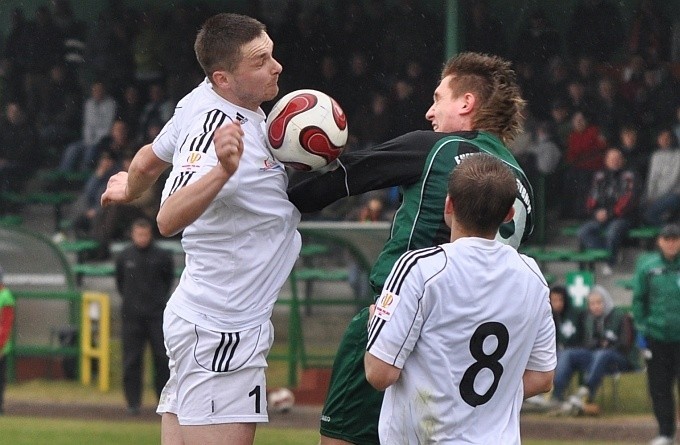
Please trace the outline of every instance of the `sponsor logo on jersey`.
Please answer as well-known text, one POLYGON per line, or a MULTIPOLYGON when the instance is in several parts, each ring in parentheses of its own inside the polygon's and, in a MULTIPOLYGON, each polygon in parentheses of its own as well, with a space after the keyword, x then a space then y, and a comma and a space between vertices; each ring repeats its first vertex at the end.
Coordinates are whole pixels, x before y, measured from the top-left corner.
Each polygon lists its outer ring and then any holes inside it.
POLYGON ((518 189, 520 198, 525 206, 527 210, 527 214, 531 214, 532 210, 528 192, 519 179, 516 179, 518 189))
POLYGON ((236 115, 236 119, 240 124, 244 124, 248 122, 248 119, 244 116, 237 112, 236 115))
POLYGON ((478 152, 474 152, 472 153, 465 153, 455 156, 455 158, 454 159, 457 164, 459 164, 463 161, 462 160, 468 157, 473 156, 479 154, 478 152))
POLYGON ((389 291, 383 291, 376 305, 374 315, 386 321, 390 320, 400 300, 400 296, 389 291))
POLYGON ((190 151, 185 159, 185 163, 181 166, 183 171, 194 171, 199 169, 200 165, 199 163, 202 158, 202 153, 193 151, 190 151))
POLYGON ((264 159, 263 163, 263 167, 260 168, 260 171, 279 170, 284 171, 285 169, 283 165, 275 160, 273 157, 268 157, 264 159))

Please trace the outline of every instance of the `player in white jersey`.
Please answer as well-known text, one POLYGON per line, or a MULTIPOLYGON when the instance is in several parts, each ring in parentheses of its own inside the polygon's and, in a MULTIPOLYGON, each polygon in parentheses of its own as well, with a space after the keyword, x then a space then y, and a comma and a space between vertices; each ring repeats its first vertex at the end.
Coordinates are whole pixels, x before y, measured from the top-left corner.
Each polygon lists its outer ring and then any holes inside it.
POLYGON ((407 252, 396 262, 377 301, 369 325, 369 339, 365 356, 366 378, 377 390, 386 390, 379 419, 380 444, 520 444, 519 415, 523 399, 550 390, 556 363, 555 336, 547 285, 536 263, 511 247, 494 240, 500 224, 512 218, 516 187, 514 174, 499 160, 486 154, 477 154, 464 159, 451 174, 445 206, 445 220, 451 231, 451 242, 439 246, 407 252))
POLYGON ((301 215, 288 200, 286 190, 288 179, 283 165, 273 159, 265 142, 265 115, 259 104, 276 97, 281 66, 272 56, 273 44, 262 23, 249 17, 233 14, 218 14, 205 22, 196 39, 194 51, 208 78, 178 103, 175 114, 152 143, 139 150, 127 173, 112 178, 102 198, 103 204, 131 201, 147 189, 172 162, 172 170, 165 186, 157 219, 160 232, 168 237, 182 231, 182 244, 186 254, 186 267, 165 311, 164 336, 170 360, 170 378, 162 394, 157 411, 162 415, 162 440, 164 444, 253 444, 256 422, 267 422, 265 372, 267 355, 274 338, 270 318, 276 298, 299 253, 301 240, 296 228, 301 215))

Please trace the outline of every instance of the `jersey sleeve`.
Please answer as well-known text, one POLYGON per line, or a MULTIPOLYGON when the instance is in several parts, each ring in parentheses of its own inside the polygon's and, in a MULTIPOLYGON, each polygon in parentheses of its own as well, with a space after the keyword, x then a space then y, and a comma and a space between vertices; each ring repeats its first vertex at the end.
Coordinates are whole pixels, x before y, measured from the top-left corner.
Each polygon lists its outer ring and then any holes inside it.
POLYGON ((381 360, 398 368, 402 369, 407 359, 411 353, 419 337, 424 323, 427 317, 428 310, 422 303, 427 276, 431 276, 433 271, 442 270, 445 264, 445 256, 440 248, 432 248, 408 252, 400 257, 389 276, 381 294, 376 302, 374 314, 369 323, 367 351, 381 360), (425 273, 421 268, 423 264, 418 261, 437 253, 442 253, 436 258, 427 264, 435 265, 425 273))
POLYGON ((533 371, 546 372, 554 370, 556 366, 556 330, 549 301, 549 292, 546 287, 541 303, 539 311, 540 323, 536 338, 527 364, 526 369, 533 371))
POLYGON ((177 120, 175 114, 164 126, 160 133, 157 135, 152 144, 152 148, 155 155, 160 159, 168 163, 172 163, 175 149, 177 146, 177 142, 179 135, 179 130, 176 124, 177 120))
POLYGON ((415 131, 404 135, 365 150, 350 151, 341 155, 338 159, 338 166, 335 170, 303 180, 288 190, 289 200, 303 213, 318 211, 342 198, 395 186, 406 185, 416 182, 421 176, 426 159, 435 138, 442 137, 433 132, 415 131))
MULTIPOLYGON (((174 150, 172 171, 166 181, 161 200, 161 204, 170 196, 179 189, 197 181, 211 170, 218 163, 213 140, 213 134, 216 129, 231 120, 224 112, 215 109, 192 120, 184 141, 174 150)), ((232 193, 238 185, 237 174, 234 174, 217 195, 216 200, 232 193)))

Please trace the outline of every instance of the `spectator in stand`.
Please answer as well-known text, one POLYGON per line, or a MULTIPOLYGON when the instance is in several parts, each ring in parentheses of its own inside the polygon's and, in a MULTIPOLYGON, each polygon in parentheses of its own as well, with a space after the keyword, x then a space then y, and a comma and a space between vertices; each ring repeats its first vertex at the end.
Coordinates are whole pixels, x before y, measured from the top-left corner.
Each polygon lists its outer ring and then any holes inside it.
POLYGON ((118 103, 116 118, 123 121, 127 124, 131 140, 137 140, 142 138, 144 134, 140 134, 139 130, 142 112, 144 105, 140 94, 139 89, 136 85, 131 83, 124 88, 122 98, 118 103))
POLYGON ((163 63, 166 59, 164 53, 168 50, 170 37, 169 33, 164 32, 161 20, 160 12, 147 9, 140 16, 141 23, 137 24, 137 32, 132 35, 132 43, 131 45, 134 62, 134 78, 140 87, 143 95, 147 95, 147 90, 150 85, 163 81, 166 75, 165 68, 163 63))
MULTIPOLYGON (((142 218, 151 221, 155 221, 159 210, 163 185, 169 172, 165 172, 161 177, 161 181, 155 183, 138 198, 128 203, 118 203, 99 208, 94 217, 88 236, 98 242, 100 246, 97 255, 102 258, 107 255, 112 241, 125 239, 132 224, 136 220, 142 218)), ((123 155, 122 164, 122 170, 127 172, 134 153, 129 151, 123 155)), ((150 143, 154 138, 152 137, 146 140, 150 143)), ((155 233, 159 234, 155 225, 154 226, 155 233)), ((161 126, 156 133, 160 132, 161 126)))
POLYGON ((545 119, 549 114, 552 90, 550 90, 543 73, 539 72, 535 66, 527 62, 517 62, 515 65, 518 78, 518 82, 527 101, 528 111, 533 116, 539 119, 545 119))
MULTIPOLYGON (((581 347, 583 344, 583 339, 585 328, 585 311, 580 308, 573 307, 565 287, 561 285, 553 285, 550 289, 549 297, 556 331, 556 352, 558 360, 560 359, 560 354, 565 350, 581 347)), ((524 409, 537 409, 542 410, 550 407, 549 394, 541 394, 525 400, 524 409)))
POLYGON ((680 101, 676 86, 673 81, 667 68, 649 68, 644 71, 644 85, 635 103, 635 110, 642 126, 649 128, 653 128, 662 125, 666 125, 674 119, 677 105, 680 101))
POLYGON ((85 42, 87 34, 87 27, 86 22, 76 19, 70 0, 52 0, 54 23, 60 33, 62 39, 63 55, 63 62, 68 69, 70 75, 77 76, 78 72, 83 66, 85 60, 84 58, 85 42))
POLYGON ((551 120, 550 119, 551 124, 554 128, 555 134, 555 140, 563 154, 566 153, 572 128, 571 116, 569 108, 566 101, 562 99, 556 99, 551 106, 550 114, 551 120))
POLYGON ((599 127, 592 122, 585 111, 577 110, 571 117, 572 129, 569 135, 565 157, 566 167, 563 188, 572 191, 572 200, 568 201, 563 209, 567 211, 565 216, 575 218, 584 218, 583 205, 594 173, 603 168, 604 154, 608 143, 601 133, 599 127))
MULTIPOLYGON (((79 86, 76 79, 68 73, 64 64, 60 63, 50 68, 49 79, 42 93, 39 107, 37 111, 36 123, 41 145, 46 153, 61 155, 65 145, 78 139, 80 128, 80 118, 82 114, 82 99, 79 86)), ((58 162, 58 157, 53 161, 58 162)))
POLYGON ((625 40, 625 35, 618 3, 608 0, 580 0, 574 8, 569 22, 566 37, 568 53, 574 60, 582 55, 590 56, 597 62, 610 61, 619 50, 625 40))
POLYGON ((160 122, 164 125, 173 116, 175 104, 171 99, 167 98, 164 85, 160 81, 149 85, 148 100, 144 106, 140 117, 139 130, 141 134, 147 134, 148 126, 153 122, 160 122))
MULTIPOLYGON (((101 209, 100 199, 102 194, 106 188, 109 178, 118 172, 122 170, 119 153, 106 150, 101 153, 96 168, 92 174, 87 180, 79 197, 74 205, 72 210, 75 214, 73 224, 74 231, 77 238, 92 238, 92 230, 96 228, 94 221, 101 209)), ((103 246, 98 253, 99 259, 105 259, 108 251, 103 246)))
POLYGON ((585 55, 580 55, 576 61, 575 68, 575 76, 585 88, 585 96, 591 98, 595 96, 597 91, 597 86, 600 78, 595 68, 595 63, 592 57, 585 55))
POLYGON ((594 176, 590 192, 585 203, 586 209, 591 218, 579 228, 578 236, 581 247, 589 249, 607 249, 610 255, 608 263, 603 266, 602 271, 603 275, 611 275, 612 269, 617 263, 619 247, 632 223, 637 204, 638 184, 635 174, 630 170, 625 169, 625 159, 619 148, 613 147, 607 150, 605 158, 605 168, 597 172, 594 176))
POLYGON ((558 357, 566 349, 582 346, 583 342, 585 317, 585 310, 572 306, 571 300, 568 295, 565 287, 561 285, 555 285, 551 287, 549 296, 556 330, 557 352, 558 357))
POLYGON ((680 278, 680 226, 674 223, 663 226, 657 240, 658 251, 640 258, 636 265, 633 281, 632 310, 636 327, 651 355, 647 360, 647 380, 654 413, 658 426, 658 435, 649 445, 673 445, 676 432, 676 404, 674 393, 680 386, 680 288, 677 283, 680 278))
POLYGON ((628 103, 629 107, 633 107, 638 99, 644 86, 644 72, 646 68, 646 64, 644 60, 639 54, 631 54, 628 59, 622 70, 619 88, 619 90, 622 96, 628 103))
MULTIPOLYGON (((554 131, 550 122, 546 121, 540 121, 533 126, 532 138, 528 146, 527 152, 533 157, 533 162, 535 165, 535 171, 544 178, 544 194, 547 208, 555 208, 562 200, 562 194, 559 188, 560 182, 561 172, 557 170, 562 154, 559 147, 555 141, 554 131)), ((538 186, 538 182, 529 178, 530 182, 534 187, 535 191, 538 186)), ((525 168, 525 172, 532 171, 525 168)))
POLYGON ((21 49, 21 53, 27 60, 26 64, 28 77, 25 79, 28 84, 28 89, 32 89, 46 76, 49 69, 56 64, 62 62, 64 52, 62 35, 59 29, 54 22, 52 14, 47 5, 41 5, 35 11, 35 20, 29 23, 29 29, 27 46, 21 49))
POLYGON ((567 94, 565 98, 573 113, 579 110, 586 110, 593 116, 594 97, 590 93, 583 80, 579 77, 572 77, 567 84, 567 94))
POLYGON ((172 254, 168 251, 154 245, 153 225, 146 219, 138 219, 131 225, 130 234, 132 244, 120 253, 115 262, 116 278, 116 287, 122 299, 123 385, 128 414, 139 415, 142 398, 144 353, 147 342, 150 347, 153 360, 154 377, 153 382, 156 394, 158 398, 169 378, 168 356, 166 354, 163 337, 163 314, 174 280, 174 270, 172 254))
POLYGON ((312 88, 324 92, 332 97, 343 107, 343 97, 342 93, 346 80, 343 76, 339 65, 341 61, 338 56, 327 52, 321 59, 318 74, 318 78, 313 84, 312 88))
POLYGON ((644 222, 651 225, 660 226, 664 223, 676 220, 679 215, 680 207, 680 150, 671 130, 665 127, 657 133, 657 147, 651 157, 645 188, 644 198, 642 208, 642 214, 644 222))
POLYGON ((380 191, 370 192, 364 194, 361 198, 362 203, 356 210, 350 219, 354 219, 360 222, 368 222, 389 221, 388 216, 385 211, 385 190, 380 191))
POLYGON ((37 132, 32 124, 28 121, 20 103, 16 102, 10 102, 6 105, 4 115, 0 120, 0 192, 7 191, 19 192, 25 181, 37 171, 38 165, 36 161, 39 152, 37 132))
POLYGON ((645 184, 647 178, 649 162, 651 155, 651 151, 648 147, 641 144, 638 127, 631 123, 626 123, 621 126, 618 135, 619 146, 626 160, 626 164, 628 168, 634 171, 639 179, 640 184, 645 184))
POLYGON ((666 62, 670 60, 670 51, 671 22, 667 18, 667 13, 658 1, 654 0, 639 0, 632 17, 630 24, 628 40, 628 50, 630 54, 638 54, 642 56, 649 65, 655 65, 661 62, 666 62))
POLYGON ((408 80, 402 77, 398 77, 392 84, 392 99, 390 107, 390 111, 393 128, 390 134, 399 134, 404 131, 425 130, 427 126, 427 122, 423 122, 422 115, 430 107, 421 101, 422 98, 416 97, 414 85, 408 80))
POLYGON ((111 91, 116 94, 133 81, 135 64, 132 49, 133 31, 124 24, 136 22, 130 18, 120 17, 101 12, 95 25, 91 29, 86 39, 85 58, 86 63, 94 78, 105 80, 107 84, 111 86, 111 91))
POLYGON ((93 81, 90 90, 90 97, 85 101, 82 120, 82 139, 68 145, 62 157, 59 169, 64 172, 82 170, 92 170, 97 158, 97 145, 110 131, 116 116, 117 102, 108 93, 106 87, 102 81, 93 81), (78 164, 80 157, 83 161, 78 164))
POLYGON ((4 392, 6 384, 7 372, 7 357, 11 350, 13 344, 12 339, 12 332, 14 321, 14 315, 15 299, 10 291, 4 284, 4 270, 0 266, 0 415, 4 414, 4 392))
POLYGON ((122 159, 127 153, 132 152, 137 148, 134 144, 135 142, 130 136, 129 127, 123 120, 118 119, 113 122, 109 135, 105 136, 97 145, 96 152, 96 156, 99 157, 99 154, 105 151, 109 151, 115 154, 118 159, 122 159))
POLYGON ((593 401, 605 375, 609 373, 626 371, 636 368, 638 351, 635 347, 634 331, 632 319, 623 309, 615 307, 610 293, 603 286, 597 285, 591 289, 587 299, 588 310, 585 316, 583 340, 582 345, 563 349, 558 356, 555 373, 553 399, 560 407, 561 411, 566 414, 599 414, 599 407, 593 401), (573 375, 577 371, 581 372, 585 379, 574 395, 564 402, 564 396, 573 375))
POLYGON ((394 127, 392 123, 392 113, 390 113, 389 104, 387 95, 380 91, 373 91, 371 95, 370 107, 366 110, 362 110, 350 117, 349 130, 349 137, 354 140, 349 144, 357 149, 369 148, 379 143, 386 141, 394 136, 394 127))
POLYGON ((596 94, 593 100, 593 114, 596 118, 596 122, 600 128, 604 137, 610 141, 616 140, 620 128, 623 122, 629 121, 632 117, 632 113, 625 102, 617 92, 614 80, 608 77, 604 77, 598 80, 597 85, 596 94))
POLYGON ((375 77, 370 64, 366 57, 365 53, 359 50, 352 53, 347 61, 348 69, 342 89, 342 92, 338 100, 347 116, 352 116, 363 108, 367 107, 371 92, 379 89, 379 84, 375 81, 375 77))
POLYGON ((549 61, 547 69, 547 78, 546 82, 548 91, 550 91, 550 97, 554 100, 564 100, 567 95, 567 88, 570 78, 570 68, 565 60, 559 56, 555 56, 549 61))
POLYGON ((19 8, 14 8, 10 14, 10 28, 6 38, 2 57, 5 62, 6 79, 8 83, 6 88, 9 99, 16 101, 23 99, 23 81, 27 67, 27 60, 25 53, 30 37, 30 25, 24 14, 23 9, 19 8))

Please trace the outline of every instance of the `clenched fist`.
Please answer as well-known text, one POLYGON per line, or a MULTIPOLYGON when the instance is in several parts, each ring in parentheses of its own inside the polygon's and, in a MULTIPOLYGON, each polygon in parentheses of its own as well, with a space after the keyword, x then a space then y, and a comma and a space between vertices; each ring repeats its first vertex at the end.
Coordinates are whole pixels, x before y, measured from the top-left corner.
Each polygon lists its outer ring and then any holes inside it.
POLYGON ((238 167, 243 151, 243 137, 244 133, 239 122, 232 122, 215 130, 213 140, 218 161, 228 174, 232 175, 238 167))

